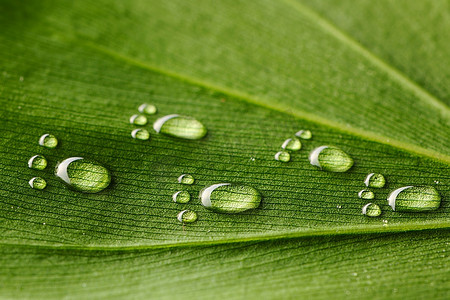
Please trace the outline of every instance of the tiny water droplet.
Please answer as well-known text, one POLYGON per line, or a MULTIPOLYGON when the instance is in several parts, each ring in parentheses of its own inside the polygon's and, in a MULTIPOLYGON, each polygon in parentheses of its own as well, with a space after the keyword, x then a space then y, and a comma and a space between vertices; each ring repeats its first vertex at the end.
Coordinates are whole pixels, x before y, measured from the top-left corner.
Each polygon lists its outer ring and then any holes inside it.
POLYGON ((150 133, 145 129, 135 129, 131 132, 131 136, 136 139, 143 140, 148 140, 150 137, 150 133))
POLYGON ((152 104, 144 103, 145 104, 141 104, 138 109, 139 112, 144 113, 150 115, 156 114, 157 110, 156 106, 152 104))
POLYGON ((57 138, 54 135, 50 134, 45 134, 41 136, 39 140, 39 145, 43 146, 47 148, 54 148, 57 146, 58 142, 57 138))
POLYGON ((340 205, 335 206, 339 209, 341 209, 343 207, 340 205))
POLYGON ((143 115, 140 115, 136 114, 131 116, 129 121, 130 121, 131 124, 142 126, 147 124, 147 117, 143 115))
POLYGON ((227 183, 220 183, 205 188, 200 191, 199 196, 203 206, 209 209, 217 212, 232 213, 237 213, 256 208, 259 206, 262 198, 261 194, 255 189, 249 186, 227 183))
POLYGON ((191 197, 189 193, 186 191, 179 191, 175 193, 174 193, 172 197, 174 202, 183 204, 189 202, 191 197))
POLYGON ((34 177, 29 181, 29 185, 34 189, 36 189, 41 190, 45 188, 47 184, 46 182, 43 178, 39 177, 34 177))
POLYGON ((345 172, 350 169, 353 165, 353 159, 349 155, 339 148, 332 146, 321 146, 316 148, 310 153, 309 158, 311 164, 319 167, 323 170, 333 172, 345 172))
POLYGON ((364 182, 367 187, 380 188, 384 187, 385 183, 385 179, 383 175, 381 174, 372 173, 368 174, 364 182))
POLYGON ((381 209, 377 204, 371 203, 369 203, 362 207, 362 214, 363 214, 370 217, 376 217, 380 215, 381 213, 381 209))
POLYGON ((40 155, 35 155, 29 159, 28 164, 29 168, 38 170, 42 170, 46 168, 47 164, 47 162, 46 158, 40 155))
POLYGON ((302 145, 301 144, 300 140, 298 138, 294 137, 295 138, 290 138, 285 140, 281 147, 282 148, 287 150, 296 151, 300 150, 302 145))
POLYGON ((435 210, 439 208, 441 200, 441 196, 434 187, 428 186, 406 186, 397 189, 391 192, 387 200, 394 211, 412 211, 417 212, 435 210))
POLYGON ((193 176, 189 174, 183 174, 179 176, 177 180, 178 180, 179 183, 187 185, 191 185, 193 184, 195 180, 193 176))
POLYGON ((154 122, 153 127, 156 132, 165 134, 171 136, 186 139, 194 140, 203 138, 206 135, 207 131, 206 127, 200 122, 194 118, 187 116, 183 116, 176 114, 171 114, 158 119, 154 122))
POLYGON ((290 160, 290 154, 288 152, 284 151, 280 151, 275 154, 275 159, 282 162, 289 162, 290 160))
POLYGON ((191 223, 196 221, 198 217, 196 212, 189 210, 184 210, 179 213, 178 212, 177 218, 180 222, 185 223, 191 223))
POLYGON ((375 196, 373 192, 369 190, 365 189, 361 190, 358 194, 358 197, 362 199, 366 199, 371 200, 369 199, 374 199, 374 195, 375 196))
POLYGON ((97 193, 109 186, 111 179, 111 175, 108 169, 95 162, 79 157, 72 157, 66 159, 57 165, 55 171, 56 175, 71 187, 76 190, 88 193, 97 193))
POLYGON ((441 182, 439 180, 435 180, 434 182, 435 184, 439 184, 441 182))
POLYGON ((295 136, 296 136, 302 139, 306 139, 307 140, 312 138, 312 134, 310 130, 301 130, 296 133, 295 132, 295 136))

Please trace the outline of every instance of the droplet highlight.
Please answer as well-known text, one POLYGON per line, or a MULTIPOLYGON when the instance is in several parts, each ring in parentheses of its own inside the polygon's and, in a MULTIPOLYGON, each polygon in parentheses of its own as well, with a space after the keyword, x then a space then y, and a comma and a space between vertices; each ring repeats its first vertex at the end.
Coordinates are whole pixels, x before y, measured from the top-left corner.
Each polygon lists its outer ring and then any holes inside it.
POLYGON ((190 223, 195 222, 198 218, 197 213, 193 211, 189 210, 184 210, 180 212, 179 212, 177 216, 178 221, 182 222, 183 223, 190 223))
POLYGON ((136 115, 132 115, 129 120, 130 122, 130 124, 132 124, 140 126, 146 125, 148 121, 146 116, 142 115, 134 114, 136 115))
POLYGON ((441 197, 437 190, 433 187, 429 186, 406 186, 397 189, 390 193, 387 200, 389 204, 394 211, 415 212, 429 211, 438 209, 440 205, 441 201, 441 197))
POLYGON ((156 114, 157 110, 156 106, 152 104, 144 103, 138 107, 138 111, 142 113, 144 113, 150 115, 156 114))
POLYGON ((58 142, 57 138, 54 135, 50 134, 45 134, 41 136, 39 140, 39 145, 43 146, 47 148, 54 148, 57 146, 58 142))
POLYGON ((320 146, 315 149, 311 152, 309 156, 309 160, 311 164, 317 166, 323 170, 333 172, 345 172, 349 170, 353 165, 353 159, 349 155, 339 148, 334 146, 320 146))
POLYGON ((285 140, 281 147, 282 148, 286 150, 295 151, 297 151, 301 149, 302 145, 299 139, 295 137, 294 138, 290 138, 285 140))
POLYGON ((295 132, 295 136, 296 136, 302 139, 308 140, 312 138, 312 134, 310 130, 301 130, 296 133, 295 132))
POLYGON ((279 151, 281 152, 277 152, 274 157, 275 157, 275 160, 283 162, 289 162, 290 160, 290 154, 286 151, 279 151))
POLYGON ((29 185, 34 189, 40 190, 44 189, 47 185, 47 183, 44 178, 38 177, 34 177, 29 181, 29 185))
POLYGON ((384 187, 385 183, 386 183, 385 178, 382 174, 373 173, 369 173, 371 174, 368 174, 364 182, 364 183, 367 187, 380 188, 384 187))
POLYGON ((47 161, 45 157, 40 155, 36 155, 32 157, 31 157, 28 162, 28 167, 32 169, 41 170, 45 169, 47 166, 47 161))
POLYGON ((141 140, 148 140, 150 137, 150 133, 145 129, 135 129, 131 132, 131 136, 136 139, 141 140))
POLYGON ((184 191, 178 191, 172 195, 172 198, 175 203, 179 203, 182 204, 187 203, 190 201, 191 197, 189 193, 190 192, 184 191))
POLYGON ((206 127, 199 121, 192 117, 187 116, 183 116, 176 114, 171 114, 158 119, 154 122, 153 127, 156 132, 164 134, 175 137, 192 140, 195 140, 203 138, 206 135, 207 131, 206 127))
POLYGON ((374 195, 375 196, 373 192, 369 190, 365 189, 361 190, 358 194, 358 197, 362 199, 368 199, 366 200, 374 199, 374 195))
POLYGON ((371 217, 377 217, 381 215, 381 209, 377 204, 371 203, 369 203, 362 207, 362 214, 371 217))
POLYGON ((179 183, 187 185, 191 185, 193 184, 195 180, 193 176, 189 174, 183 174, 179 176, 177 180, 179 183))

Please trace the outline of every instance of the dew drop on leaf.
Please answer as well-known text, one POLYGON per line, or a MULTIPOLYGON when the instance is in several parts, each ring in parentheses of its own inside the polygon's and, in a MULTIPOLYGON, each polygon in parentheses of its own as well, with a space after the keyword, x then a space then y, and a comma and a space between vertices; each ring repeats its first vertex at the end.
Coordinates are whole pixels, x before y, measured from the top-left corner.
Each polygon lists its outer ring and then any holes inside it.
POLYGON ((177 218, 180 222, 185 223, 191 223, 196 221, 198 217, 196 212, 189 210, 184 210, 180 212, 179 212, 177 216, 177 218))
POLYGON ((135 129, 131 132, 131 136, 136 139, 141 140, 147 140, 151 137, 150 136, 149 132, 145 129, 135 129))
POLYGON ((28 164, 29 168, 38 170, 42 170, 46 168, 47 166, 47 162, 46 158, 40 155, 35 155, 29 159, 28 164))
POLYGON ((150 115, 156 114, 157 110, 156 106, 152 104, 144 103, 140 105, 138 109, 139 112, 144 113, 150 115))
POLYGON ((367 187, 380 188, 384 187, 386 180, 385 182, 385 177, 381 174, 372 173, 368 174, 364 182, 367 187))
POLYGON ((301 130, 296 133, 295 132, 295 136, 299 137, 299 138, 307 140, 312 138, 312 134, 310 130, 301 130))
POLYGON ((311 164, 317 166, 323 170, 333 172, 345 172, 350 169, 353 165, 353 159, 349 155, 339 148, 334 146, 321 146, 316 148, 310 153, 309 158, 311 164))
POLYGON ((374 199, 374 195, 375 196, 373 192, 369 190, 365 189, 361 190, 358 194, 358 197, 362 199, 374 199))
POLYGON ((187 116, 183 116, 176 114, 171 114, 158 119, 154 122, 153 127, 156 132, 164 134, 175 137, 192 140, 195 140, 203 138, 206 135, 207 131, 206 127, 200 122, 194 118, 187 116))
POLYGON ((179 191, 175 193, 174 193, 172 197, 174 202, 177 203, 183 204, 189 202, 191 197, 189 193, 190 192, 184 191, 179 191))
POLYGON ((290 160, 290 154, 286 151, 279 151, 281 152, 277 152, 274 157, 276 158, 274 159, 282 162, 289 162, 290 160))
POLYGON ((370 217, 376 217, 380 215, 381 215, 381 211, 380 207, 376 204, 372 203, 369 203, 362 207, 362 214, 363 214, 370 217))
POLYGON ((47 148, 54 148, 57 146, 58 142, 57 138, 54 135, 50 134, 45 134, 41 136, 39 140, 39 145, 43 146, 47 148))
POLYGON ((143 115, 134 114, 136 115, 132 115, 129 120, 131 125, 132 124, 142 126, 147 124, 147 117, 143 115))
POLYGON ((300 150, 302 145, 301 144, 300 140, 298 138, 294 137, 295 138, 290 138, 285 140, 282 145, 281 148, 288 150, 295 151, 296 151, 300 150))
POLYGON ((391 192, 387 199, 389 204, 394 211, 417 212, 435 210, 439 208, 441 200, 441 196, 434 187, 428 186, 406 186, 397 189, 391 192))
POLYGON ((43 189, 47 186, 46 180, 40 177, 34 177, 29 181, 29 185, 34 189, 42 190, 43 189))
POLYGON ((191 185, 193 184, 195 180, 193 176, 189 174, 183 174, 179 176, 177 180, 179 183, 187 185, 191 185))

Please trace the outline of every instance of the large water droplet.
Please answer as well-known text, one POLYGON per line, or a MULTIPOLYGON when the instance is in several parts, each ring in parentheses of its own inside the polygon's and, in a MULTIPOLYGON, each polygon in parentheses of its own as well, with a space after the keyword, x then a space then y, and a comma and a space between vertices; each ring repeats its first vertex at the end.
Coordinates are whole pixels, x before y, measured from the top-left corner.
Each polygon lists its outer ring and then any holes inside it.
POLYGON ((45 134, 41 136, 39 140, 39 145, 43 146, 47 148, 54 148, 57 146, 58 142, 57 138, 54 135, 50 134, 45 134))
POLYGON ((182 184, 191 185, 193 184, 195 180, 193 176, 189 174, 183 174, 179 176, 177 180, 178 180, 178 182, 182 184))
POLYGON ((372 191, 365 189, 361 190, 358 194, 358 197, 364 199, 373 199, 375 195, 374 194, 372 191))
POLYGON ((206 135, 207 131, 206 127, 196 119, 188 116, 183 116, 176 114, 171 114, 158 119, 154 122, 153 127, 156 132, 165 134, 171 136, 187 139, 194 140, 203 138, 206 135))
POLYGON ((290 154, 288 152, 284 151, 279 151, 281 152, 277 152, 274 157, 276 158, 274 159, 282 162, 289 162, 290 160, 290 154))
POLYGON ((147 140, 151 137, 150 136, 149 132, 145 129, 135 129, 131 132, 131 136, 136 139, 143 140, 147 140))
POLYGON ((219 212, 230 213, 237 213, 256 208, 259 206, 262 198, 259 192, 255 189, 249 186, 226 183, 220 183, 205 188, 200 191, 199 197, 202 203, 202 205, 209 209, 219 212))
POLYGON ((45 180, 43 178, 39 177, 34 177, 29 181, 29 185, 34 189, 36 189, 41 190, 45 188, 47 184, 45 180))
POLYGON ((131 116, 129 121, 130 121, 131 124, 142 126, 147 124, 147 117, 143 116, 145 115, 140 115, 136 114, 131 116))
POLYGON ((366 186, 371 187, 377 188, 381 188, 384 187, 385 183, 385 179, 383 175, 381 174, 372 173, 368 174, 364 182, 366 186))
POLYGON ((102 191, 110 184, 111 178, 109 170, 97 163, 85 159, 81 157, 72 157, 66 159, 57 165, 56 170, 56 175, 74 189, 82 192, 91 193, 96 193, 102 191))
POLYGON ((300 139, 305 139, 307 140, 312 138, 312 134, 310 130, 301 130, 296 133, 295 132, 295 136, 302 138, 300 139))
POLYGON ((40 155, 35 155, 29 159, 28 164, 29 168, 38 170, 42 170, 46 168, 47 164, 47 162, 46 158, 40 155))
POLYGON ((285 140, 281 147, 284 149, 293 151, 297 151, 301 149, 301 145, 302 146, 300 141, 298 138, 294 137, 295 138, 290 138, 285 140))
POLYGON ((334 172, 345 172, 350 169, 353 165, 353 159, 349 155, 339 148, 332 146, 320 146, 312 151, 309 156, 310 163, 321 168, 322 170, 334 172))
POLYGON ((435 210, 440 207, 441 198, 439 194, 435 188, 430 186, 406 186, 397 189, 391 192, 387 200, 394 211, 417 211, 415 212, 435 210))
POLYGON ((144 113, 150 115, 156 114, 157 110, 156 106, 152 104, 145 103, 141 105, 140 105, 138 109, 139 112, 144 113))
POLYGON ((381 213, 381 209, 377 204, 371 203, 369 203, 362 207, 362 214, 366 215, 370 217, 376 217, 380 215, 381 213))
POLYGON ((189 210, 184 210, 179 213, 178 212, 177 218, 180 222, 185 223, 191 223, 196 221, 198 217, 197 218, 197 214, 193 211, 189 210))
POLYGON ((183 204, 189 202, 191 197, 189 193, 186 191, 179 191, 175 193, 174 193, 172 197, 174 202, 183 204))

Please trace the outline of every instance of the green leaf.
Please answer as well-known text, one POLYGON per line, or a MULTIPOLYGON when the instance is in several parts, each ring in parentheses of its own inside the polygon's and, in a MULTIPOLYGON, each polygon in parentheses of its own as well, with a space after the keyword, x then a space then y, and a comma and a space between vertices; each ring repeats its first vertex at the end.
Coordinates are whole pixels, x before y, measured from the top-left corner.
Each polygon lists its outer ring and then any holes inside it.
POLYGON ((8 12, 0 15, 0 96, 2 127, 0 142, 0 210, 3 294, 10 298, 39 298, 82 297, 174 298, 180 296, 210 298, 214 295, 233 298, 310 296, 329 299, 331 295, 359 298, 418 296, 406 287, 444 299, 440 269, 446 263, 438 252, 445 250, 449 224, 450 126, 449 94, 446 87, 449 44, 438 33, 448 31, 449 18, 443 13, 446 3, 427 1, 434 8, 428 12, 420 3, 382 1, 373 15, 370 1, 361 2, 356 9, 353 2, 279 1, 62 1, 4 1, 0 2, 0 10, 8 12), (133 140, 130 134, 136 127, 127 121, 141 103, 155 103, 159 114, 149 117, 150 123, 162 116, 177 113, 197 118, 209 129, 206 138, 196 141, 184 140, 153 133, 149 141, 133 140), (236 182, 255 187, 263 196, 261 207, 233 216, 205 210, 196 199, 202 187, 221 182, 236 182), (84 194, 67 188, 53 175, 56 162, 77 155, 99 162, 111 171, 113 178, 110 188, 97 194, 84 194), (385 200, 391 190, 407 185, 431 185, 437 189, 443 200, 438 211, 426 213, 394 213, 385 200), (324 173, 308 163, 308 152, 321 145, 335 145, 347 152, 356 162, 348 173, 324 173), (385 174, 387 186, 373 191, 383 212, 380 218, 368 218, 360 214, 365 202, 357 197, 366 175, 373 172, 385 174), (313 135, 287 164, 273 159, 282 142, 300 129, 310 129, 313 135), (36 154, 44 155, 50 165, 43 171, 27 169, 27 159, 36 154), (183 208, 198 212, 199 221, 182 226, 175 217, 183 208), (44 132, 54 134, 60 142, 55 150, 40 147, 37 140, 44 132), (171 195, 181 189, 190 191, 193 200, 184 206, 172 202, 171 195), (27 181, 34 176, 42 176, 48 183, 43 192, 29 188, 27 181), (176 178, 186 172, 196 177, 194 186, 181 186, 176 178), (442 230, 394 234, 388 232, 438 228, 442 230), (384 261, 384 254, 390 251, 406 254, 384 261), (416 266, 425 264, 431 254, 430 264, 419 277, 416 266), (341 278, 366 271, 364 280, 341 278), (421 49, 414 38, 418 32, 425 44, 421 49), (179 293, 164 293, 172 285, 180 288, 179 293), (372 30, 382 17, 383 22, 372 35, 372 30), (391 290, 378 293, 388 282, 391 290), (414 26, 419 19, 424 29, 414 26), (396 278, 405 273, 408 280, 396 278), (412 250, 410 240, 417 241, 412 250))

